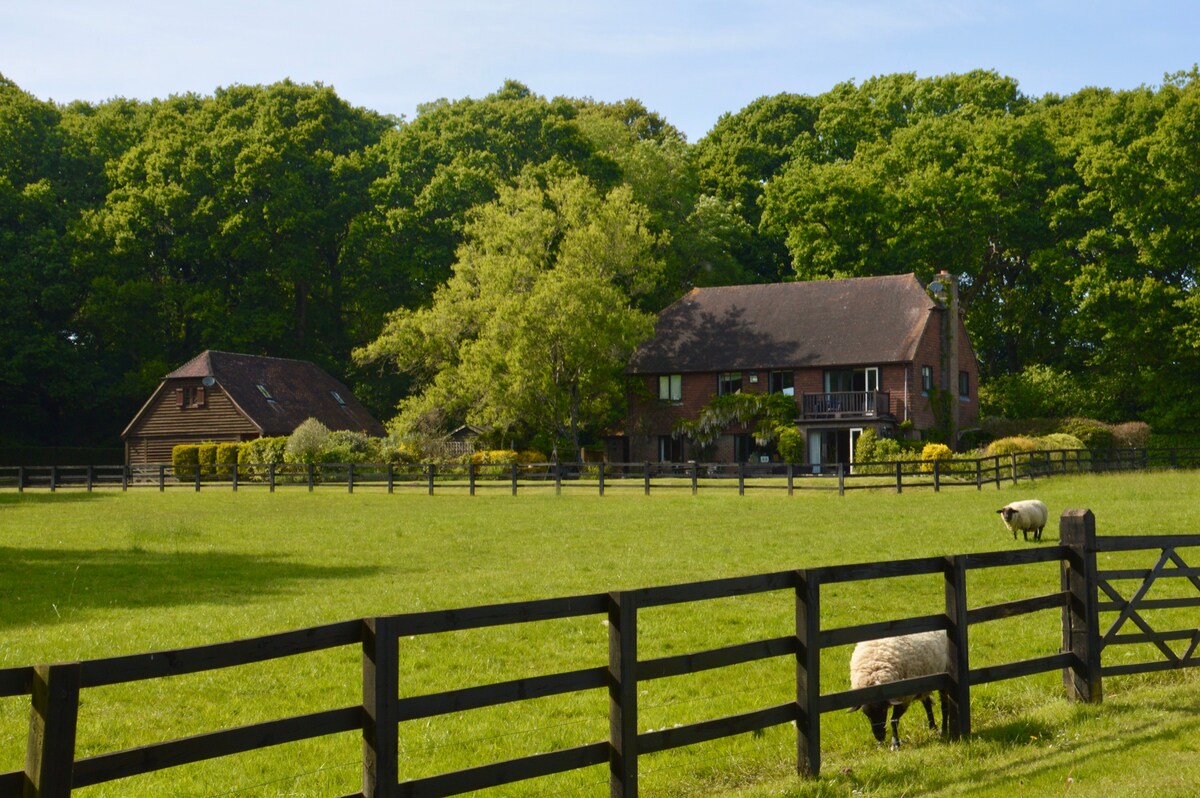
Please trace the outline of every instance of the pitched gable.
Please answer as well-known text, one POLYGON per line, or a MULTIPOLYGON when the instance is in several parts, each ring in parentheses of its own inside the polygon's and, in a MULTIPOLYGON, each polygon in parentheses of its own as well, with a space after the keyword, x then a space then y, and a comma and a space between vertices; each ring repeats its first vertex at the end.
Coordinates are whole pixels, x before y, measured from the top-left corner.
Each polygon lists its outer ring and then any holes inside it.
POLYGON ((377 436, 385 434, 384 429, 343 384, 310 361, 256 356, 207 350, 165 377, 166 382, 178 379, 211 377, 225 392, 245 416, 262 429, 265 436, 287 435, 308 418, 313 417, 332 430, 364 431, 377 436))
POLYGON ((654 338, 638 349, 629 370, 636 374, 676 372, 707 372, 761 368, 801 368, 909 361, 932 313, 941 309, 913 274, 889 276, 695 289, 660 313, 654 338))

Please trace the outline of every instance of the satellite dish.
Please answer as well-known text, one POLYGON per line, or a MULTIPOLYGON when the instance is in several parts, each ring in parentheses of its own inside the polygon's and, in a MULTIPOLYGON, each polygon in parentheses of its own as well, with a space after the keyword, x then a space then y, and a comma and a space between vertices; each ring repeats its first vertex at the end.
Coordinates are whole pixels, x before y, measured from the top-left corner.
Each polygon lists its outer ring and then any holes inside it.
POLYGON ((205 376, 202 380, 202 384, 206 387, 212 387, 215 383, 215 379, 211 376, 205 376))
POLYGON ((944 288, 941 282, 935 280, 929 284, 929 290, 935 294, 939 294, 943 292, 944 288))

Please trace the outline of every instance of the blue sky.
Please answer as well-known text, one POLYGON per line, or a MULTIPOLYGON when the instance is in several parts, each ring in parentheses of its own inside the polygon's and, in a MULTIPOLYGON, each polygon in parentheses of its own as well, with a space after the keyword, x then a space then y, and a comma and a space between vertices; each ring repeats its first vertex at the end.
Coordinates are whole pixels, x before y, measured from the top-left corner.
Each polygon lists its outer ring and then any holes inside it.
POLYGON ((914 72, 921 77, 986 68, 1017 79, 1024 94, 1071 93, 1087 85, 1123 89, 1161 83, 1164 73, 1189 69, 1200 60, 1200 0, 955 2, 935 0, 778 0, 663 2, 531 0, 525 2, 370 0, 209 0, 0 0, 0 73, 41 99, 99 101, 118 96, 145 100, 191 91, 209 95, 220 85, 272 83, 283 78, 331 85, 350 103, 412 119, 418 104, 440 98, 482 97, 514 78, 541 95, 583 97, 612 101, 634 96, 697 141, 724 113, 738 110, 757 97, 784 91, 818 95, 839 82, 895 72, 914 72))

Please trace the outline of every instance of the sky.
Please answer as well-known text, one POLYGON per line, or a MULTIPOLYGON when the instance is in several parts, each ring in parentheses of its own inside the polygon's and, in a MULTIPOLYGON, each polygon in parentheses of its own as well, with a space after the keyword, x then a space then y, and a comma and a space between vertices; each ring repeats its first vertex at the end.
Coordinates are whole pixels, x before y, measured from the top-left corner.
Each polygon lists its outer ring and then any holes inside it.
POLYGON ((817 96, 841 82, 911 71, 920 78, 987 68, 1015 79, 1025 95, 1069 94, 1089 85, 1125 89, 1162 84, 1164 74, 1191 69, 1200 59, 1200 0, 1000 0, 948 2, 944 0, 575 0, 424 0, 104 0, 0 0, 0 74, 42 100, 99 102, 116 97, 146 100, 190 92, 210 96, 218 87, 290 80, 332 86, 350 104, 412 120, 420 104, 443 98, 484 97, 514 78, 541 96, 589 97, 599 101, 640 100, 696 142, 726 113, 735 113, 759 96, 788 92, 817 96))

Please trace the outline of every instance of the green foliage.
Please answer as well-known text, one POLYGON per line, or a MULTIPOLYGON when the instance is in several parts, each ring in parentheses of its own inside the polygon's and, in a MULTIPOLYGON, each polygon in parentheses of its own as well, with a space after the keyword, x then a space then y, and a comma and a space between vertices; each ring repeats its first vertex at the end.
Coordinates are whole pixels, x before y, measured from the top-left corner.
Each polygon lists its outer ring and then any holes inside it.
POLYGON ((238 453, 238 459, 239 471, 249 477, 264 477, 267 473, 267 465, 284 463, 288 438, 284 436, 278 437, 262 437, 245 442, 240 445, 238 453))
POLYGON ((741 425, 750 428, 757 444, 763 446, 778 439, 781 430, 793 426, 797 415, 795 401, 792 397, 777 393, 738 392, 714 397, 705 405, 694 419, 680 419, 675 426, 675 434, 684 436, 698 452, 709 451, 724 431, 732 425, 741 425))
POLYGON ((453 422, 465 421, 509 437, 529 440, 539 433, 550 436, 558 447, 578 451, 585 436, 596 436, 613 421, 621 409, 624 369, 635 346, 652 333, 652 316, 633 307, 630 299, 656 289, 661 268, 654 254, 655 236, 646 228, 646 211, 623 186, 602 194, 588 179, 558 165, 546 170, 526 170, 514 187, 502 189, 498 199, 473 213, 451 279, 436 291, 431 307, 394 313, 378 339, 355 353, 359 363, 387 362, 413 378, 417 391, 403 402, 392 428, 401 435, 433 438, 453 422))
POLYGON ((1103 422, 1088 418, 1072 417, 1063 420, 1060 427, 1061 431, 1075 437, 1083 443, 1084 448, 1095 450, 1105 450, 1113 448, 1115 444, 1115 439, 1111 427, 1103 422))
POLYGON ((218 475, 227 476, 232 474, 232 470, 229 466, 238 463, 240 454, 241 444, 233 442, 223 442, 216 445, 215 461, 217 465, 216 472, 218 475))
POLYGON ((1038 437, 1034 440, 1037 450, 1041 451, 1054 450, 1074 450, 1086 448, 1081 440, 1073 435, 1065 433, 1053 433, 1048 435, 1038 437))
POLYGON ((785 463, 800 463, 804 462, 806 450, 804 437, 795 426, 790 425, 777 428, 777 451, 785 463))
POLYGON ((309 418, 300 424, 287 439, 284 461, 291 463, 316 463, 325 462, 325 451, 330 439, 330 431, 325 425, 313 418, 309 418))
POLYGON ((986 456, 999 456, 1032 452, 1038 449, 1036 440, 1023 436, 1012 436, 992 441, 985 449, 986 456))
POLYGON ((199 463, 199 446, 195 444, 181 444, 173 446, 171 455, 173 474, 179 479, 192 478, 196 475, 199 463))
POLYGON ((216 475, 217 451, 218 445, 212 442, 199 444, 197 448, 197 457, 201 473, 206 478, 216 475))
POLYGON ((1064 417, 1079 412, 1085 408, 1088 400, 1079 380, 1069 373, 1049 366, 1035 364, 1027 366, 1019 373, 1000 376, 984 383, 979 390, 981 414, 1016 419, 1064 417))

